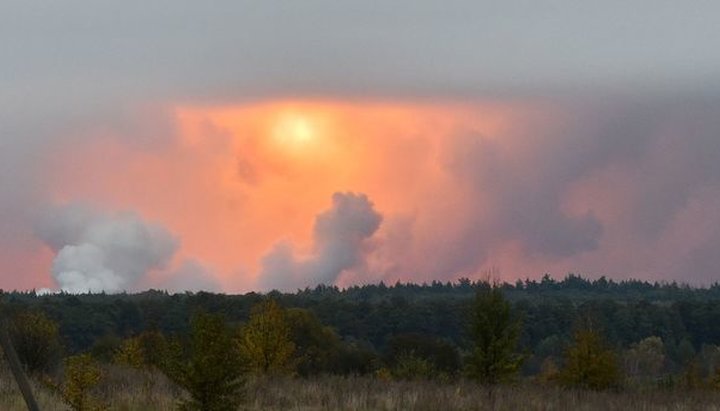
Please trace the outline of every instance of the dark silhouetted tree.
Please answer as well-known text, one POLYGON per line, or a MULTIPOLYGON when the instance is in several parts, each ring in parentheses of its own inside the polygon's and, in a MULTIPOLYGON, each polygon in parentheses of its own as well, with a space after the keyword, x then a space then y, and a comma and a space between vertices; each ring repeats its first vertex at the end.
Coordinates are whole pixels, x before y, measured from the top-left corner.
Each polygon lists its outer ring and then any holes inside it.
POLYGON ((234 333, 226 324, 223 317, 219 315, 201 313, 194 316, 191 323, 190 343, 183 347, 178 340, 168 345, 167 357, 162 368, 171 380, 188 391, 190 399, 180 402, 181 409, 188 410, 215 411, 236 410, 242 398, 243 378, 243 368, 238 351, 234 333))
POLYGON ((523 360, 522 356, 515 352, 520 333, 521 324, 518 318, 514 316, 509 302, 505 300, 500 288, 486 283, 478 291, 472 308, 471 319, 471 332, 473 339, 472 351, 468 359, 468 375, 483 384, 492 385, 512 380, 518 372, 523 360))
POLYGON ((286 311, 286 319, 289 326, 291 340, 294 344, 294 361, 298 374, 305 376, 331 372, 333 368, 337 363, 341 352, 341 342, 339 337, 332 328, 323 325, 311 311, 297 308, 293 308, 286 311))
POLYGON ((13 326, 11 336, 20 360, 30 373, 45 373, 53 370, 59 363, 62 357, 62 347, 59 334, 59 326, 41 311, 22 311, 13 316, 13 326))

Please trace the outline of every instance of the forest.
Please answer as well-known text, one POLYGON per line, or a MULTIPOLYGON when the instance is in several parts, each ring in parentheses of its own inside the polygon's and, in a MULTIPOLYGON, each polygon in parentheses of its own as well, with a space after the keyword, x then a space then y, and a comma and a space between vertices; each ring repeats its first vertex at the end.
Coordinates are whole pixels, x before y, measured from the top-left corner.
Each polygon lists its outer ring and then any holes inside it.
MULTIPOLYGON (((41 390, 58 397, 71 409, 115 409, 103 385, 125 373, 139 372, 147 393, 163 385, 168 393, 160 405, 157 393, 146 395, 156 409, 179 406, 185 409, 236 409, 277 384, 314 384, 326 380, 325 386, 359 379, 367 386, 384 381, 394 384, 433 384, 435 390, 474 384, 484 390, 493 387, 490 397, 480 396, 478 401, 495 403, 513 387, 523 386, 525 392, 548 386, 565 396, 571 389, 602 395, 643 392, 700 392, 711 395, 720 389, 720 285, 692 287, 675 283, 652 283, 640 281, 589 280, 573 274, 558 281, 546 275, 542 279, 504 283, 461 279, 455 282, 376 284, 345 288, 319 286, 290 293, 277 292, 230 295, 203 292, 176 294, 155 290, 132 294, 38 294, 34 292, 3 292, 3 311, 10 320, 10 334, 26 371, 41 390)), ((386 408, 374 403, 352 409, 386 408)), ((11 386, 0 388, 0 397, 10 394, 11 386)), ((465 403, 456 409, 479 407, 465 403)), ((325 404, 322 409, 346 408, 325 404)))

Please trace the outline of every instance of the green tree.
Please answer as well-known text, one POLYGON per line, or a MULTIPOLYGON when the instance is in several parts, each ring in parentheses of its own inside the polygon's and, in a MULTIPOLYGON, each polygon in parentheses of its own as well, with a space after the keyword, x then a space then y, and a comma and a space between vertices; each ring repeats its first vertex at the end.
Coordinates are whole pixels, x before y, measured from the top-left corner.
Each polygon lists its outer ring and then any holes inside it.
MULTIPOLYGON (((217 411, 236 410, 242 398, 243 378, 243 370, 234 334, 221 315, 199 313, 192 318, 189 344, 184 346, 177 340, 168 345, 166 358, 162 365, 163 370, 171 380, 186 390, 190 394, 190 398, 181 402, 180 407, 184 410, 217 411)), ((133 343, 134 347, 133 352, 137 349, 137 344, 133 343)))
POLYGON ((122 343, 122 339, 111 333, 102 336, 96 339, 90 350, 91 355, 98 361, 106 363, 112 361, 116 351, 117 351, 122 343))
POLYGON ((621 375, 617 357, 614 352, 606 347, 599 333, 591 328, 584 328, 575 332, 572 344, 566 351, 564 365, 560 372, 559 377, 560 382, 566 386, 595 390, 602 390, 618 386, 621 382, 621 375))
POLYGON ((37 310, 21 311, 13 316, 13 322, 12 339, 20 360, 30 373, 45 373, 53 370, 59 363, 62 357, 62 346, 60 341, 58 325, 41 311, 37 310))
POLYGON ((323 325, 311 311, 298 308, 291 308, 286 311, 286 319, 290 328, 290 337, 295 345, 294 360, 298 374, 305 376, 331 372, 333 367, 337 364, 341 351, 342 345, 339 337, 332 328, 323 325))
POLYGON ((471 316, 471 333, 474 344, 468 360, 468 370, 469 376, 483 384, 492 385, 511 380, 516 376, 524 358, 515 352, 520 332, 521 324, 518 318, 514 316, 509 302, 504 297, 499 287, 485 283, 477 293, 473 306, 471 316))
POLYGON ((286 311, 273 300, 267 300, 254 307, 248 322, 243 328, 240 338, 239 347, 248 366, 253 372, 261 374, 276 373, 286 373, 292 371, 293 367, 292 361, 295 350, 295 345, 291 338, 291 329, 288 323, 286 311))

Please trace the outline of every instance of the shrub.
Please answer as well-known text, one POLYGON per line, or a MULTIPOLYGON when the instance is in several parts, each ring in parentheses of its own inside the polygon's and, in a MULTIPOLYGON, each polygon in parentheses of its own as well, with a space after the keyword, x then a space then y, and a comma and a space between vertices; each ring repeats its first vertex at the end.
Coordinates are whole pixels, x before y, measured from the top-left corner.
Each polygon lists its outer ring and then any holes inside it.
POLYGON ((407 380, 430 379, 436 376, 436 370, 433 365, 428 359, 422 358, 414 354, 414 352, 403 352, 397 358, 395 366, 391 372, 394 378, 402 380, 407 380))

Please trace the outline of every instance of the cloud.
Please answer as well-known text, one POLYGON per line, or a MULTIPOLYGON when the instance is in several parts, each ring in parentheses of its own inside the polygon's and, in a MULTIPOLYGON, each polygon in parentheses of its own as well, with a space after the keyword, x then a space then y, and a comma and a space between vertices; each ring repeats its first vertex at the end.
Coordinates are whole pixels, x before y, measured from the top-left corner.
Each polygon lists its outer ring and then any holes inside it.
POLYGON ((452 105, 436 104, 344 102, 270 102, 223 108, 188 108, 178 119, 176 140, 162 150, 134 143, 70 148, 56 175, 75 169, 75 156, 85 159, 85 166, 55 186, 65 198, 92 198, 110 207, 133 208, 158 220, 183 240, 182 258, 197 259, 214 268, 226 289, 248 290, 256 286, 297 288, 321 281, 344 285, 382 280, 433 281, 473 276, 495 266, 510 279, 549 272, 559 275, 572 271, 598 276, 688 279, 697 282, 713 279, 709 250, 717 243, 710 235, 705 248, 699 241, 671 249, 667 237, 691 231, 681 227, 712 211, 712 207, 689 207, 689 202, 707 204, 710 197, 698 193, 720 183, 720 171, 712 153, 718 153, 718 99, 688 99, 678 103, 662 99, 600 101, 589 98, 580 100, 452 105), (353 246, 337 250, 321 244, 341 243, 325 232, 316 213, 340 186, 372 197, 374 210, 383 216, 383 224, 368 238, 354 266, 353 246), (282 146, 264 133, 290 109, 317 125, 317 138, 307 146, 282 146), (250 162, 255 179, 237 171, 239 161, 250 162), (692 270, 684 260, 691 254, 702 260, 692 270))
POLYGON ((70 205, 53 209, 38 223, 37 230, 38 236, 57 253, 52 264, 52 276, 61 290, 74 293, 83 292, 115 292, 136 290, 150 271, 165 268, 178 248, 178 240, 169 232, 161 226, 143 221, 137 214, 129 213, 103 214, 86 206, 70 205))
POLYGON ((96 280, 110 287, 137 287, 166 255, 151 245, 170 243, 158 238, 149 240, 149 255, 133 248, 134 264, 118 260, 119 247, 96 237, 138 234, 115 227, 88 239, 90 227, 118 225, 138 228, 129 218, 97 211, 71 211, 35 235, 36 215, 57 202, 90 201, 100 209, 134 211, 142 225, 167 227, 182 244, 172 256, 188 263, 184 271, 173 265, 162 272, 189 276, 188 287, 203 283, 198 277, 230 279, 236 272, 247 273, 237 287, 249 288, 259 271, 296 272, 305 260, 330 261, 313 268, 321 281, 336 281, 335 272, 354 258, 351 252, 334 260, 314 248, 305 253, 295 244, 279 244, 265 268, 260 259, 284 235, 305 242, 343 243, 312 232, 312 220, 329 194, 345 188, 368 194, 386 221, 370 236, 376 248, 354 256, 370 265, 365 271, 353 266, 353 278, 430 280, 470 274, 494 263, 510 276, 581 270, 592 274, 639 275, 706 281, 714 278, 712 250, 720 246, 716 237, 681 247, 668 239, 701 225, 716 227, 711 201, 703 192, 719 185, 720 57, 708 39, 719 37, 718 2, 681 8, 671 0, 583 3, 561 0, 553 7, 530 1, 504 2, 401 0, 373 6, 321 0, 283 5, 221 1, 212 6, 190 1, 94 3, 69 0, 34 8, 21 1, 7 1, 0 16, 0 35, 6 52, 1 71, 0 114, 0 265, 3 288, 51 287, 50 270, 66 284, 96 280), (308 160, 269 146, 253 115, 289 98, 312 105, 323 98, 346 108, 331 112, 333 147, 308 160), (233 128, 234 120, 208 116, 192 141, 186 141, 178 107, 243 108, 249 112, 237 122, 254 126, 233 128), (512 132, 481 127, 497 118, 511 118, 512 132), (192 268, 193 260, 218 272, 192 268), (152 225, 137 216, 152 216, 152 225))
POLYGON ((185 0, 148 6, 145 2, 134 0, 115 5, 75 2, 32 9, 22 2, 10 1, 0 22, 2 38, 12 39, 8 61, 0 70, 0 78, 15 79, 3 95, 25 104, 33 82, 51 105, 67 104, 63 110, 72 112, 86 102, 112 103, 153 98, 232 100, 249 96, 308 95, 392 95, 396 96, 537 93, 554 89, 603 91, 609 88, 622 90, 629 85, 646 88, 697 87, 717 75, 718 57, 706 39, 718 37, 718 29, 713 18, 720 10, 716 4, 709 2, 683 8, 670 1, 606 2, 580 5, 569 0, 556 1, 551 8, 528 1, 504 2, 456 0, 440 5, 433 1, 402 0, 371 6, 361 3, 348 7, 324 0, 278 6, 266 3, 249 6, 246 2, 218 1, 213 7, 185 0))
POLYGON ((318 215, 315 220, 312 251, 307 255, 298 257, 294 247, 286 242, 276 244, 270 252, 262 260, 261 284, 264 288, 288 290, 321 284, 332 285, 345 270, 351 270, 364 264, 364 259, 367 251, 368 241, 378 229, 382 221, 382 216, 377 212, 366 195, 351 193, 335 193, 332 197, 332 208, 318 215))
MULTIPOLYGON (((36 170, 37 175, 4 179, 14 183, 0 218, 13 234, 3 231, 2 261, 7 272, 27 273, 5 282, 16 287, 51 287, 50 279, 64 284, 101 282, 106 288, 221 288, 226 291, 247 290, 259 285, 265 288, 295 288, 322 282, 344 285, 383 280, 433 281, 474 275, 495 266, 510 279, 547 273, 561 275, 570 271, 599 276, 658 278, 708 282, 714 278, 712 250, 719 245, 717 235, 683 242, 698 227, 718 228, 710 192, 720 185, 720 168, 717 162, 720 100, 716 98, 601 100, 589 97, 570 101, 548 100, 451 104, 344 102, 269 102, 217 108, 196 107, 136 115, 100 130, 90 125, 87 136, 56 141, 51 162, 36 170), (179 243, 163 268, 153 268, 153 258, 136 256, 137 268, 115 263, 116 251, 101 240, 88 238, 89 227, 106 226, 121 215, 98 210, 133 210, 142 224, 163 227, 179 243), (356 240, 346 240, 338 233, 349 215, 373 216, 359 199, 343 215, 338 205, 318 216, 329 196, 343 186, 372 198, 371 211, 384 217, 374 232, 371 218, 348 225, 356 240), (265 133, 287 112, 303 116, 316 127, 317 137, 306 146, 283 146, 265 133), (36 240, 51 248, 50 256, 17 253, 16 248, 34 249, 33 236, 24 233, 39 209, 55 201, 90 201, 96 207, 67 207, 60 218, 46 218, 36 240)), ((19 168, 23 160, 8 163, 19 168)))
POLYGON ((466 184, 466 188, 477 201, 484 201, 483 215, 475 216, 475 222, 466 235, 470 238, 481 236, 491 243, 512 238, 521 241, 526 251, 553 257, 566 257, 595 249, 602 230, 601 223, 590 213, 579 216, 568 216, 562 209, 565 192, 576 178, 593 167, 591 162, 578 167, 586 153, 563 149, 562 145, 569 144, 563 138, 550 135, 533 136, 532 133, 548 133, 543 130, 535 130, 526 135, 513 135, 492 139, 477 135, 461 135, 447 143, 448 152, 445 164, 447 170, 466 184))

